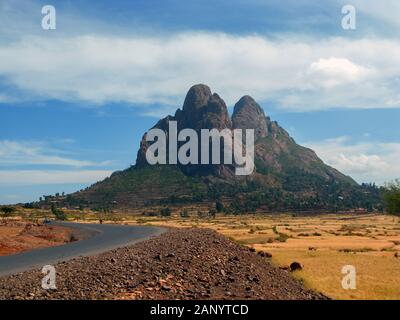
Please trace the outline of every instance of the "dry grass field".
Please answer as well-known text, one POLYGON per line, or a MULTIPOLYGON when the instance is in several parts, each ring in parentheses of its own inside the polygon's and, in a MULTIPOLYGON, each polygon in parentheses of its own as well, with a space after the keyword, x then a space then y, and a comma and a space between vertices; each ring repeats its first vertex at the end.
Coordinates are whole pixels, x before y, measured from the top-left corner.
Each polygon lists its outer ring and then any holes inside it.
POLYGON ((204 227, 213 229, 244 245, 253 247, 257 250, 272 253, 272 263, 283 267, 288 265, 292 262, 297 261, 304 265, 303 269, 292 274, 307 286, 323 293, 334 299, 400 299, 400 217, 372 214, 368 215, 333 214, 314 216, 274 215, 259 215, 229 216, 218 216, 214 219, 182 218, 175 216, 169 218, 151 217, 128 218, 125 223, 158 225, 176 227, 204 227), (343 265, 354 265, 357 273, 355 290, 346 290, 342 288, 341 281, 344 276, 341 272, 343 265))

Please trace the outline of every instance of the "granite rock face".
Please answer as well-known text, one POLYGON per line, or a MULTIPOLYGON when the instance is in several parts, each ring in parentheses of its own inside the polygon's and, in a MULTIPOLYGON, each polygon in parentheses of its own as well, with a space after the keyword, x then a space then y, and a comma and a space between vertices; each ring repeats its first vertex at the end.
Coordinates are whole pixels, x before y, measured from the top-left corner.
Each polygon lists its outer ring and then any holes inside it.
MULTIPOLYGON (((187 129, 194 129, 200 135, 200 129, 216 129, 220 130, 227 129, 232 129, 232 122, 228 113, 227 107, 223 99, 216 93, 213 94, 208 86, 201 84, 191 86, 186 96, 182 109, 178 109, 173 116, 168 116, 160 120, 153 128, 157 128, 163 130, 166 134, 168 139, 168 125, 169 121, 176 121, 178 130, 187 129)), ((215 175, 230 176, 234 175, 232 166, 216 165, 202 165, 190 165, 180 166, 182 171, 189 175, 197 175, 195 174, 206 175, 213 174, 215 175)), ((146 140, 146 133, 142 139, 137 156, 136 164, 139 166, 144 166, 148 165, 145 154, 149 144, 146 140)), ((167 146, 167 152, 169 150, 167 146)))
POLYGON ((255 129, 255 139, 267 137, 268 133, 268 126, 270 122, 266 117, 262 109, 259 105, 252 97, 248 96, 244 96, 235 104, 233 113, 232 118, 233 127, 236 129, 255 129))
MULTIPOLYGON (((165 131, 168 139, 168 121, 177 121, 178 130, 190 128, 198 132, 202 129, 216 129, 220 130, 227 129, 254 129, 255 143, 255 161, 257 165, 253 177, 261 174, 265 177, 257 176, 258 180, 266 184, 279 183, 277 175, 285 175, 289 172, 302 171, 319 176, 324 179, 336 179, 350 183, 354 183, 351 178, 345 176, 336 170, 324 164, 312 150, 299 145, 290 137, 289 133, 266 115, 261 107, 252 97, 245 95, 235 104, 231 118, 224 100, 217 94, 212 92, 210 88, 203 84, 198 84, 191 87, 186 96, 182 109, 178 109, 173 116, 168 116, 160 120, 154 127, 165 131)), ((234 179, 234 166, 223 165, 191 165, 179 166, 184 173, 192 176, 197 175, 201 176, 214 175, 224 179, 234 179)), ((144 134, 137 155, 136 165, 140 167, 148 165, 145 154, 149 145, 144 134)))

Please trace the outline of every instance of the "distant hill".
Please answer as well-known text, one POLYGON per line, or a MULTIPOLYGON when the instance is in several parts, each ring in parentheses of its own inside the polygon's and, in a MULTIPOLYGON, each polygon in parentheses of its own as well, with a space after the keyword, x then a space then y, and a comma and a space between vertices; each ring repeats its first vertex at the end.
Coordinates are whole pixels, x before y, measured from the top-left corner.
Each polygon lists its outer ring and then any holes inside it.
POLYGON ((65 203, 72 206, 80 205, 95 208, 120 208, 139 207, 155 204, 169 204, 192 203, 204 201, 223 201, 227 210, 236 213, 259 210, 340 210, 363 207, 371 210, 379 205, 379 191, 373 186, 359 185, 350 177, 327 165, 312 150, 299 145, 278 123, 265 116, 264 111, 251 96, 243 96, 235 105, 232 117, 229 116, 225 102, 206 85, 198 84, 188 90, 182 109, 178 109, 173 116, 168 116, 158 121, 153 128, 159 128, 167 133, 169 121, 177 121, 178 129, 189 128, 199 131, 201 129, 255 129, 255 170, 250 176, 235 176, 234 165, 160 165, 152 166, 147 163, 145 155, 149 145, 144 135, 139 148, 135 165, 123 171, 116 172, 110 177, 82 191, 67 196, 65 203))

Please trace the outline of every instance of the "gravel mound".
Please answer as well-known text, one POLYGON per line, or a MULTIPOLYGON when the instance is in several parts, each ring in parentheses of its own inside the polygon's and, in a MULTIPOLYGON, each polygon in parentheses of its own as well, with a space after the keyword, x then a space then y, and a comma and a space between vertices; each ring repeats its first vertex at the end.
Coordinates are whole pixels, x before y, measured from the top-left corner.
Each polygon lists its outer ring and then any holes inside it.
POLYGON ((267 258, 233 242, 212 230, 192 228, 194 229, 173 229, 155 238, 127 247, 114 250, 92 257, 82 257, 57 264, 56 290, 43 290, 40 284, 44 275, 38 270, 29 271, 0 279, 0 299, 325 299, 326 297, 305 288, 287 272, 271 265, 267 258))

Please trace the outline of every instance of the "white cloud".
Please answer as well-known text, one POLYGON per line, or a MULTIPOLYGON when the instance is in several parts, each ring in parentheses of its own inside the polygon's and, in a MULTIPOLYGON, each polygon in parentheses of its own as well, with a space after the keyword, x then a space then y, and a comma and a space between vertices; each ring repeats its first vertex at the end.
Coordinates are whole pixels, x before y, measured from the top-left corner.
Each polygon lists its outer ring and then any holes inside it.
POLYGON ((346 137, 337 137, 339 138, 325 140, 320 142, 313 142, 305 143, 305 145, 315 150, 322 160, 344 173, 351 176, 359 182, 375 182, 378 184, 382 184, 400 177, 400 143, 364 142, 352 143, 350 138, 346 137))
MULTIPOLYGON (((47 143, 35 141, 24 142, 5 140, 0 140, 0 168, 4 168, 0 172, 0 186, 14 187, 19 186, 29 186, 45 184, 60 184, 79 183, 84 184, 93 183, 111 175, 112 171, 108 170, 87 169, 83 170, 82 168, 105 166, 109 164, 109 161, 99 163, 90 161, 80 160, 73 159, 69 157, 65 157, 65 151, 60 150, 49 147, 47 143), (45 167, 54 166, 58 168, 65 167, 71 167, 77 169, 69 170, 43 170, 36 166, 47 166, 45 167), (17 167, 20 169, 16 170, 12 167, 17 167), (31 169, 34 165, 34 170, 31 169)), ((74 143, 72 139, 62 139, 57 142, 64 144, 74 143)))
POLYGON ((78 100, 98 104, 121 101, 136 104, 158 103, 178 105, 182 103, 184 95, 190 85, 201 82, 209 85, 231 105, 244 94, 250 94, 260 101, 269 101, 283 108, 295 110, 312 110, 336 107, 363 108, 400 107, 396 80, 400 75, 400 43, 391 40, 369 39, 354 40, 338 38, 305 40, 285 39, 272 40, 261 36, 236 36, 220 33, 201 33, 179 33, 166 36, 141 36, 133 35, 124 37, 92 36, 68 36, 50 39, 42 36, 28 36, 10 43, 0 45, 0 76, 23 92, 27 99, 47 99, 51 98, 72 101, 78 100))
POLYGON ((34 185, 57 184, 79 183, 86 184, 93 183, 103 179, 111 175, 112 172, 107 170, 87 170, 65 171, 37 170, 20 170, 16 171, 10 170, 4 171, 0 170, 0 186, 29 186, 34 185))
POLYGON ((78 160, 53 154, 56 153, 62 153, 62 151, 52 149, 47 147, 42 143, 35 142, 23 143, 15 141, 4 140, 0 140, 0 165, 48 165, 65 166, 78 167, 99 166, 103 166, 109 164, 109 161, 98 163, 90 161, 78 160))
POLYGON ((345 85, 349 83, 355 83, 366 78, 372 71, 362 66, 356 64, 352 62, 347 59, 342 58, 331 57, 327 59, 320 59, 310 65, 309 71, 311 79, 317 84, 319 83, 322 87, 329 88, 327 89, 340 85, 345 85))

